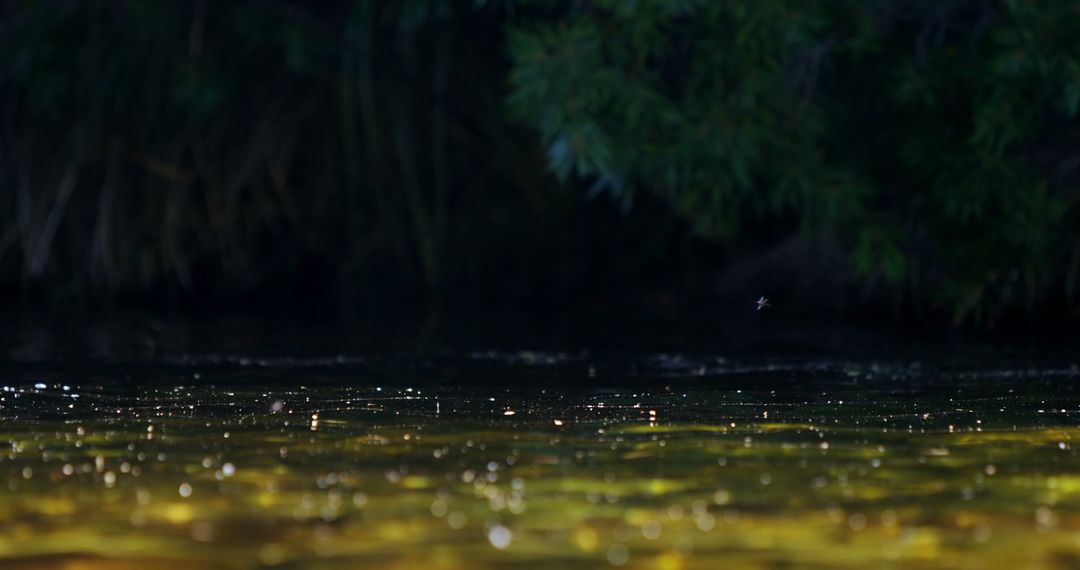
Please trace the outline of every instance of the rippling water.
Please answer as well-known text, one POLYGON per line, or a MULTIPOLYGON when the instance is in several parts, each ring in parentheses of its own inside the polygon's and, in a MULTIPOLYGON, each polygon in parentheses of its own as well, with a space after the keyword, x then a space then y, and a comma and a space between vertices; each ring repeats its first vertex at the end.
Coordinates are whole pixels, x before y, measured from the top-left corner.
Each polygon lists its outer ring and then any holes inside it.
POLYGON ((99 363, 85 367, 9 364, 0 373, 0 565, 7 568, 663 568, 1080 568, 1080 372, 1069 362, 963 365, 941 361, 732 358, 713 355, 463 351, 437 355, 292 357, 202 353, 173 355, 134 365, 99 363))

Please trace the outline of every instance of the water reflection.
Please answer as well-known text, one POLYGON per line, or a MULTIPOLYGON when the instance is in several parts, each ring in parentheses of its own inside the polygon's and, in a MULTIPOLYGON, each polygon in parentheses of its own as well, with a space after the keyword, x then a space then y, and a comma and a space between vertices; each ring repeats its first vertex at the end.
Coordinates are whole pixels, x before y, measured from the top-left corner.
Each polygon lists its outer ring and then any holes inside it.
POLYGON ((0 554, 6 567, 165 567, 464 568, 493 567, 758 568, 797 567, 1080 568, 1080 475, 1077 371, 1071 367, 1031 369, 830 362, 733 362, 723 358, 659 355, 603 362, 584 354, 484 352, 440 359, 259 359, 240 356, 185 356, 148 369, 85 373, 17 371, 0 380, 0 479, 0 554))

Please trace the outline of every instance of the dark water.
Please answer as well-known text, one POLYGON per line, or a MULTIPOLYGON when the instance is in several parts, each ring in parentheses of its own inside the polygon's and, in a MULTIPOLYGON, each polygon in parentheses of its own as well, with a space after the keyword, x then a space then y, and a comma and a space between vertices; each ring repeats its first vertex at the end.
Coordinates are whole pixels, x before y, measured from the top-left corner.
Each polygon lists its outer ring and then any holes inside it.
MULTIPOLYGON (((538 351, 454 349, 417 351, 384 346, 351 352, 330 351, 316 339, 278 340, 251 351, 210 350, 188 337, 183 351, 163 343, 90 341, 67 353, 56 340, 23 335, 0 370, 0 566, 7 568, 762 568, 1080 568, 1080 371, 1066 352, 1043 358, 989 353, 869 356, 835 352, 753 349, 538 351)), ((204 344, 229 347, 220 337, 204 344)))

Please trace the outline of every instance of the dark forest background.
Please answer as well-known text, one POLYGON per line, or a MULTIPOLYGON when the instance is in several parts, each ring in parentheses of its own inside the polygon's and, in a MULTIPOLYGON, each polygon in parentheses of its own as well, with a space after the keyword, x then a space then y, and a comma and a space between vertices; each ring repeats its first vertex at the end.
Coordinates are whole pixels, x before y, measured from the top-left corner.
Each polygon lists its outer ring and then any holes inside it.
POLYGON ((1080 3, 1066 0, 605 0, 161 1, 0 0, 0 290, 9 304, 271 308, 360 315, 400 306, 426 314, 499 307, 703 318, 750 312, 759 294, 772 298, 774 315, 973 327, 1070 326, 1080 316, 1080 3))

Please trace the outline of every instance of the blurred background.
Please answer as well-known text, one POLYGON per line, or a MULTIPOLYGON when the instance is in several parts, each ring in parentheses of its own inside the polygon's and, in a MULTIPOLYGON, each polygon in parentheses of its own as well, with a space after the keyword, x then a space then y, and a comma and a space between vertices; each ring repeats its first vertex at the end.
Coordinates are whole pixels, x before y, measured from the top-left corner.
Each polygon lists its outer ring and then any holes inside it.
POLYGON ((0 0, 0 293, 9 308, 283 312, 349 318, 405 313, 427 319, 504 311, 698 321, 748 317, 980 330, 1071 331, 1080 314, 1080 5, 1076 1, 954 0, 422 0, 340 1, 258 0, 0 0), (773 306, 758 314, 753 302, 764 294, 773 306))

